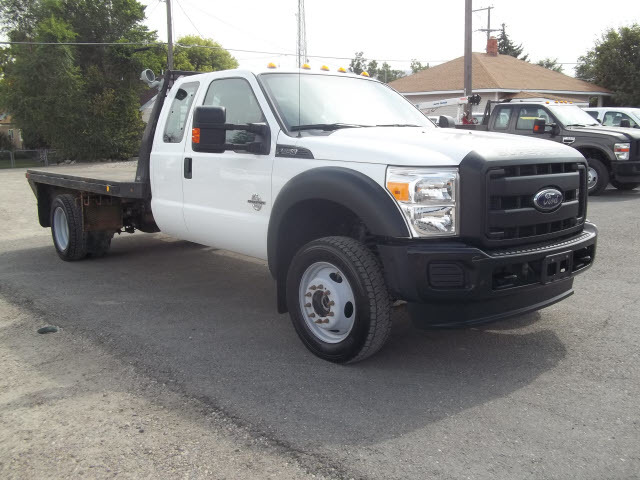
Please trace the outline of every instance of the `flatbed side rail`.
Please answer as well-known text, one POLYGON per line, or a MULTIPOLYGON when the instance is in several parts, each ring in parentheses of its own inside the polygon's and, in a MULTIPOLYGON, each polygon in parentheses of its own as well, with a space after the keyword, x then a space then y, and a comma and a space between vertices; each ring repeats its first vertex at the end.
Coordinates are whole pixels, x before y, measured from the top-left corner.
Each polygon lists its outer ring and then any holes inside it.
POLYGON ((42 184, 55 186, 82 192, 88 192, 122 198, 139 199, 143 199, 149 197, 149 183, 129 182, 116 182, 105 180, 54 173, 34 171, 27 171, 26 176, 33 189, 35 184, 42 184))

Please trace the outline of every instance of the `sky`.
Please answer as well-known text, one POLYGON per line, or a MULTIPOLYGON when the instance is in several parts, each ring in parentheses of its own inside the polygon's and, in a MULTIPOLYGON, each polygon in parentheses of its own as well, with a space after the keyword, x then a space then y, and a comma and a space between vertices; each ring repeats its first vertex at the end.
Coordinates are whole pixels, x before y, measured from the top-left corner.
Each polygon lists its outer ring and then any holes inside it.
MULTIPOLYGON (((332 69, 348 65, 355 52, 363 51, 366 59, 386 60, 395 69, 408 70, 412 58, 433 65, 464 55, 464 0, 435 1, 429 0, 305 0, 307 51, 312 69, 327 64, 332 69), (317 58, 313 56, 343 57, 339 58, 317 58)), ((523 1, 519 0, 473 0, 473 10, 491 6, 491 28, 498 28, 505 22, 507 33, 515 43, 522 44, 531 61, 535 62, 546 57, 556 58, 563 63, 565 73, 572 75, 579 56, 585 54, 606 29, 640 22, 640 0, 611 0, 607 2, 590 0, 523 1)), ((213 39, 232 52, 242 68, 264 68, 269 61, 284 67, 296 67, 297 0, 172 0, 173 12, 174 38, 194 34, 213 39)), ((147 27, 158 32, 159 39, 167 41, 166 4, 159 0, 141 0, 147 7, 147 27)), ((473 51, 485 51, 487 33, 473 32, 473 51)), ((473 13, 473 30, 487 27, 487 10, 473 13)))

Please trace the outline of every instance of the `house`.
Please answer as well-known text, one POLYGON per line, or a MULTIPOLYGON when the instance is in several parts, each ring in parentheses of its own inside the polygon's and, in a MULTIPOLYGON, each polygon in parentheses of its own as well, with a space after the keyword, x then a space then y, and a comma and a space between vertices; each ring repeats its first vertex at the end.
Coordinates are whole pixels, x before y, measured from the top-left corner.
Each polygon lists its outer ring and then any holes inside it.
MULTIPOLYGON (((506 99, 521 98, 529 100, 554 100, 571 102, 583 106, 588 106, 590 97, 597 97, 599 107, 603 102, 603 97, 613 94, 607 89, 534 64, 519 60, 511 56, 498 54, 497 40, 492 37, 488 43, 486 53, 472 53, 472 88, 474 94, 480 94, 482 101, 480 105, 473 107, 473 112, 483 112, 486 104, 487 100, 497 101, 506 99)), ((463 96, 464 92, 464 56, 391 82, 391 86, 406 97, 414 104, 463 96)), ((446 106, 439 108, 422 110, 426 115, 448 115, 459 118, 462 109, 457 106, 446 106)))
POLYGON ((0 116, 0 132, 8 137, 13 145, 13 149, 16 150, 23 149, 23 142, 21 130, 16 127, 13 123, 10 115, 6 113, 2 113, 0 116))

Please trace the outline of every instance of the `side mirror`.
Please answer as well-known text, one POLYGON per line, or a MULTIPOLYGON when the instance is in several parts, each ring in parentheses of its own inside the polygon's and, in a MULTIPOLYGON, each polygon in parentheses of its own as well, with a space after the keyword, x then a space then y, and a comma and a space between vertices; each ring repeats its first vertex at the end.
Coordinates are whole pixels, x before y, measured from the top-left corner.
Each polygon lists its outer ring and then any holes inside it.
POLYGON ((439 118, 438 122, 438 126, 442 128, 455 128, 455 120, 452 116, 441 115, 439 118))
POLYGON ((536 118, 534 122, 533 129, 533 133, 537 134, 541 134, 545 133, 546 123, 546 121, 542 118, 536 118))
POLYGON ((192 150, 199 152, 222 153, 227 150, 242 150, 257 154, 269 154, 271 143, 269 126, 265 123, 257 123, 238 125, 226 123, 226 107, 198 106, 194 111, 192 137, 192 150), (250 140, 245 143, 226 143, 226 133, 229 129, 251 133, 256 135, 250 136, 238 133, 235 137, 250 140), (259 140, 253 142, 255 136, 261 136, 259 140))
POLYGON ((622 119, 620 122, 620 127, 627 128, 631 128, 631 125, 629 119, 622 119))
POLYGON ((226 107, 198 106, 194 112, 192 136, 192 147, 194 151, 202 152, 221 153, 225 151, 226 129, 225 131, 226 119, 226 107))
POLYGON ((556 123, 547 124, 544 118, 535 118, 533 127, 532 132, 535 134, 551 133, 552 136, 558 135, 560 130, 556 123), (551 128, 550 130, 547 130, 547 126, 551 128))

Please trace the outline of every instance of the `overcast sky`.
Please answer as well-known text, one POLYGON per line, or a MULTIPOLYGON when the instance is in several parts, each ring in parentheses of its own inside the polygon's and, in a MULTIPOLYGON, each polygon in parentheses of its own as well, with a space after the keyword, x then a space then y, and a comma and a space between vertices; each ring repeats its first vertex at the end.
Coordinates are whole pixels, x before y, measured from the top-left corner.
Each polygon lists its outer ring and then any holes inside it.
MULTIPOLYGON (((408 70, 411 58, 433 65, 464 55, 464 0, 435 1, 423 0, 395 0, 391 1, 361 0, 306 0, 307 53, 311 56, 345 57, 332 59, 310 58, 312 66, 347 67, 355 51, 363 51, 367 59, 387 60, 393 68, 408 70)), ((511 40, 521 43, 533 62, 549 56, 565 63, 565 73, 573 75, 574 62, 590 48, 603 31, 640 21, 640 0, 612 0, 608 1, 578 0, 532 1, 510 0, 473 0, 473 9, 495 6, 491 13, 491 28, 499 28, 504 22, 511 40)), ((275 54, 295 54, 297 23, 297 0, 173 0, 174 38, 189 34, 199 34, 219 42, 237 58, 242 68, 263 67, 270 61, 289 67, 295 67, 295 56, 275 54), (250 50, 270 53, 243 52, 238 50, 250 50)), ((166 41, 166 4, 157 0, 141 0, 147 7, 147 25, 166 41)), ((473 35, 473 51, 485 51, 486 34, 476 31, 473 35)), ((473 29, 486 28, 487 11, 473 13, 473 29)))

